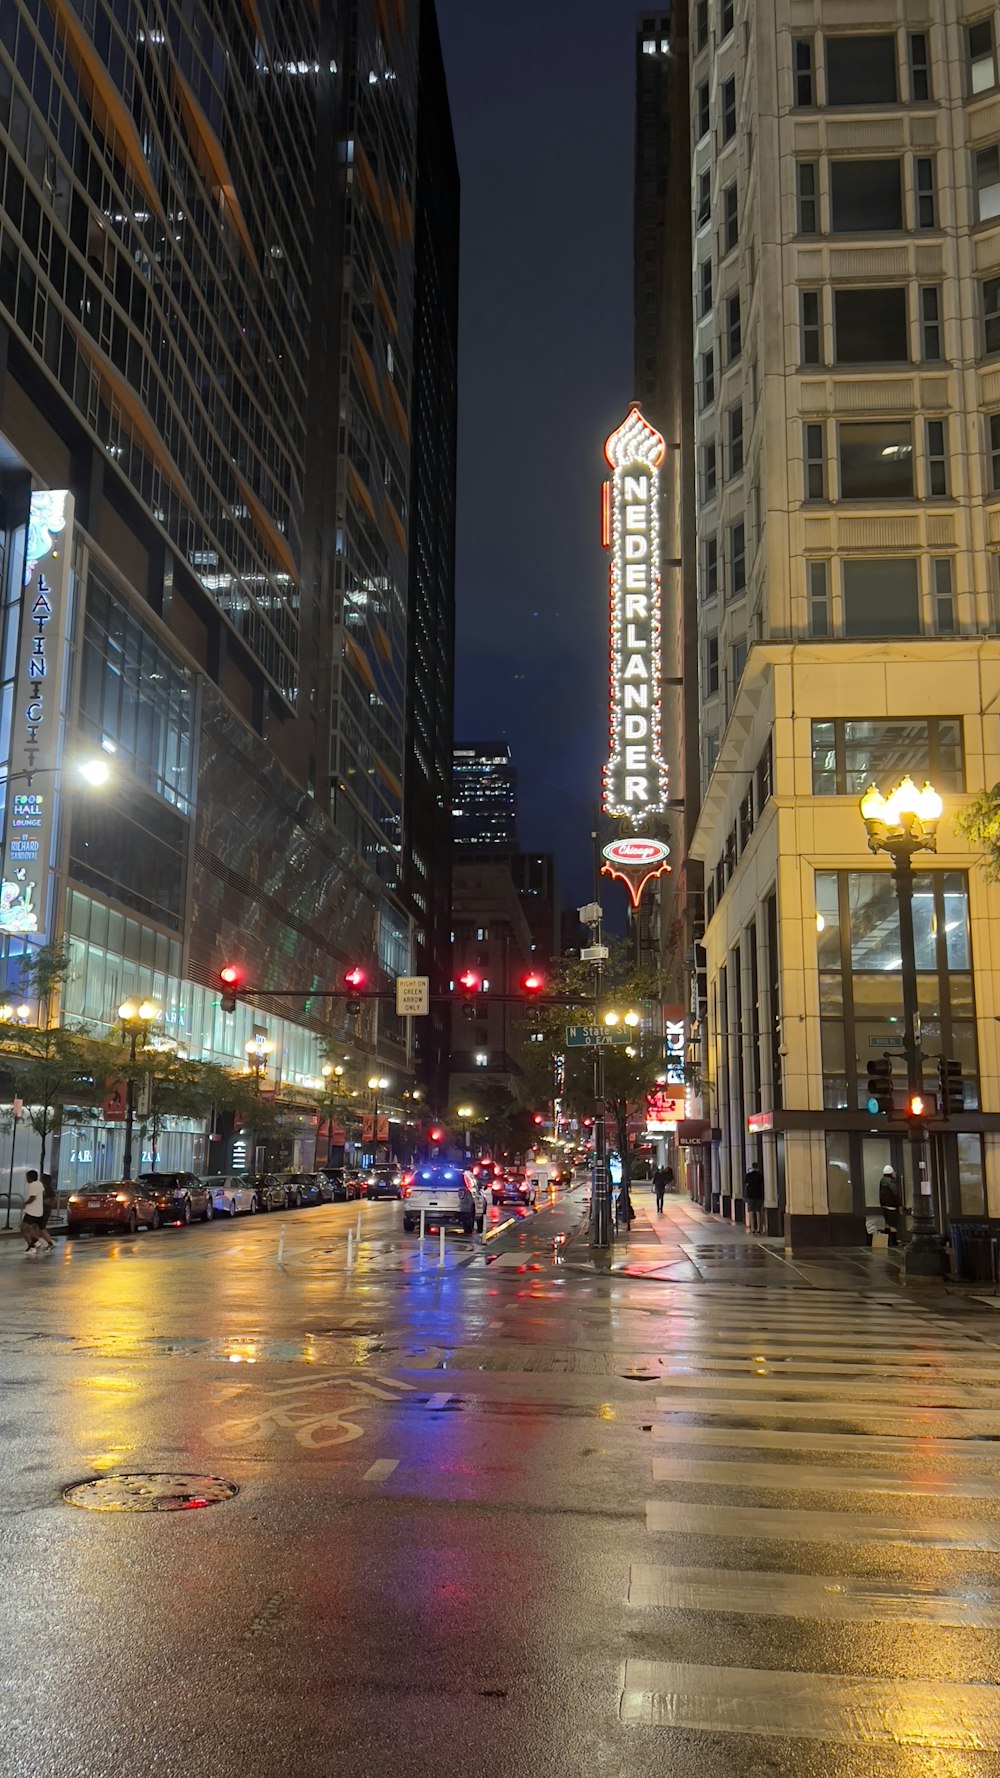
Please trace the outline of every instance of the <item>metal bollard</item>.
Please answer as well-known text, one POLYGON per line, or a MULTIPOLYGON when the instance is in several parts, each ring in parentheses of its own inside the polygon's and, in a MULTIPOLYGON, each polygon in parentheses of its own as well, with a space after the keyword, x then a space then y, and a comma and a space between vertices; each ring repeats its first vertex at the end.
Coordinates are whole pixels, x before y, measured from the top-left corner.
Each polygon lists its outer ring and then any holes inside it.
POLYGON ((426 1234, 426 1209, 421 1207, 420 1216, 419 1240, 423 1244, 426 1234))
POLYGON ((349 1229, 347 1233, 347 1269, 352 1269, 354 1261, 353 1232, 349 1229))
POLYGON ((281 1265, 283 1258, 285 1235, 285 1224, 281 1223, 279 1230, 279 1237, 277 1249, 277 1263, 281 1265))
POLYGON ((445 1228, 443 1223, 439 1230, 439 1266, 443 1267, 445 1262, 445 1228))
POLYGON ((362 1214, 359 1208, 357 1213, 356 1224, 356 1243, 360 1246, 362 1230, 362 1214))

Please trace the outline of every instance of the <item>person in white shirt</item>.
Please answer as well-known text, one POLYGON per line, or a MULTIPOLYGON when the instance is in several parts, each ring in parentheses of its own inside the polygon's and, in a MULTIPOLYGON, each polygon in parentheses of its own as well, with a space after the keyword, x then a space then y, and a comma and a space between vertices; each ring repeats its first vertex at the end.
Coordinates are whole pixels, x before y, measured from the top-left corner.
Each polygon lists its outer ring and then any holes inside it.
POLYGON ((26 1242, 26 1256, 35 1256, 43 1242, 45 1251, 52 1251, 54 1244, 46 1229, 44 1220, 45 1212, 43 1188, 37 1171, 30 1169, 27 1174, 22 1214, 21 1230, 26 1242))

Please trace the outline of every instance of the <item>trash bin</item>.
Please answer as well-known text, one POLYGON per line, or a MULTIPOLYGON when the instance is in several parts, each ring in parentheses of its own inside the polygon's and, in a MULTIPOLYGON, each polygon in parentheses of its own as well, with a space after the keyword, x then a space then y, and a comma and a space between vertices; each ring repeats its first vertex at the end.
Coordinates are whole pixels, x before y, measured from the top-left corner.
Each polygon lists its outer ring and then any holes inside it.
POLYGON ((964 1281, 993 1283, 994 1279, 994 1247, 993 1232, 987 1222, 951 1222, 949 1232, 954 1256, 956 1276, 964 1281))
POLYGON ((953 1273, 956 1278, 963 1278, 965 1274, 964 1231, 964 1225, 953 1220, 949 1225, 949 1239, 951 1248, 953 1273))

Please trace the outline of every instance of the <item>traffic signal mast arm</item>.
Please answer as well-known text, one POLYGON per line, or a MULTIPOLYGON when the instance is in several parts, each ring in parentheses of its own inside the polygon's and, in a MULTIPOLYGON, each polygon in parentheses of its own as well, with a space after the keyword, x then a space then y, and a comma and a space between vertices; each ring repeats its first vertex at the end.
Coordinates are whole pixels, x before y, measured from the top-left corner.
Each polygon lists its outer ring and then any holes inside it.
MULTIPOLYGON (((269 998, 299 999, 303 1000, 328 999, 383 1001, 395 1002, 395 986, 388 989, 303 989, 299 987, 266 990, 243 984, 236 991, 240 998, 250 999, 269 998)), ((481 996, 492 1004, 545 1005, 571 1007, 597 1005, 596 997, 578 993, 566 996, 548 995, 538 999, 524 993, 495 992, 491 988, 481 996)), ((432 1003, 450 1003, 462 998, 460 989, 430 993, 429 998, 432 1003)))

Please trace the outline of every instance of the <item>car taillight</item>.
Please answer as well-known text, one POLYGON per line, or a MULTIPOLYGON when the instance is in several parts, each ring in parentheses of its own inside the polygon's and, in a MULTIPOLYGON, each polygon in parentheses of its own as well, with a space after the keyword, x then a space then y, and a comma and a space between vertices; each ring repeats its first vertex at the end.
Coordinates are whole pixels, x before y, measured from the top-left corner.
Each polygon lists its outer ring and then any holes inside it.
POLYGON ((120 1203, 128 1203, 130 1200, 130 1194, 124 1193, 118 1193, 116 1196, 116 1201, 120 1203))

